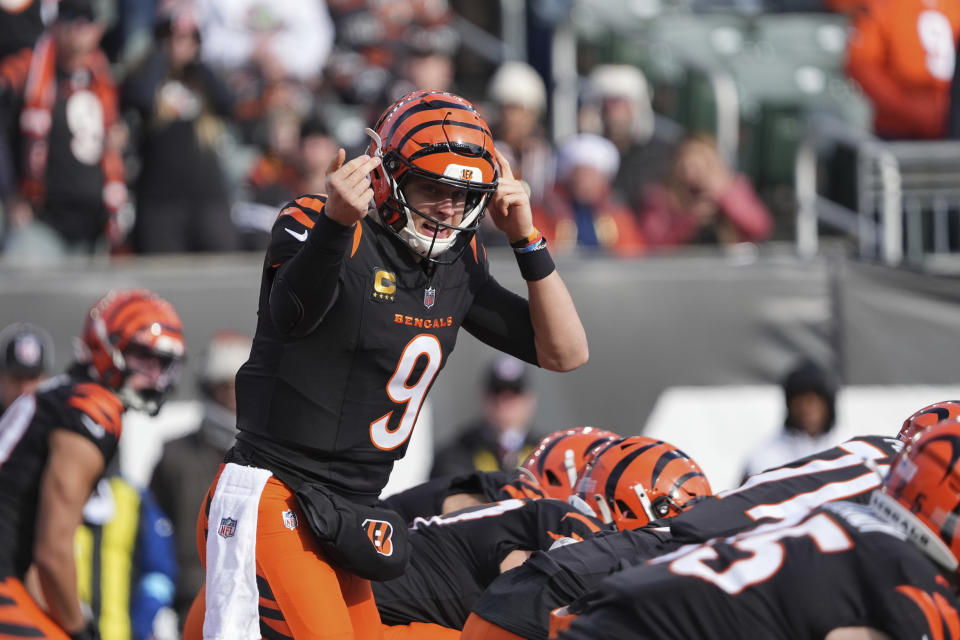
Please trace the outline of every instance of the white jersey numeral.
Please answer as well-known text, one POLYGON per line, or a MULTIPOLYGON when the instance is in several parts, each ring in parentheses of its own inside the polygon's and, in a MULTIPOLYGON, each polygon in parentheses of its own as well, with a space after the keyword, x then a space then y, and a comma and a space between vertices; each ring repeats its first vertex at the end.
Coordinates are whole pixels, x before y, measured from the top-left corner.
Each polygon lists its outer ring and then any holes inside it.
POLYGON ((36 400, 34 395, 28 394, 19 397, 0 417, 0 467, 7 460, 15 447, 19 443, 31 422, 36 410, 36 400))
POLYGON ((420 334, 412 339, 403 350, 395 372, 388 381, 386 389, 389 397, 394 403, 406 405, 397 429, 389 429, 389 422, 394 412, 390 412, 370 424, 370 439, 377 448, 384 450, 392 450, 402 445, 410 436, 428 390, 442 363, 442 350, 439 340, 432 334, 420 334), (428 358, 425 367, 419 378, 411 383, 409 379, 417 363, 422 356, 428 358))
POLYGON ((695 577, 712 583, 730 595, 736 595, 749 586, 763 582, 775 575, 783 564, 785 551, 780 541, 787 538, 810 537, 821 553, 843 552, 854 545, 844 530, 826 514, 818 514, 797 524, 784 523, 768 530, 737 539, 731 539, 730 544, 739 551, 751 555, 746 558, 735 560, 723 571, 714 570, 706 563, 717 560, 718 555, 713 545, 697 546, 676 558, 669 565, 670 571, 676 574, 695 577))

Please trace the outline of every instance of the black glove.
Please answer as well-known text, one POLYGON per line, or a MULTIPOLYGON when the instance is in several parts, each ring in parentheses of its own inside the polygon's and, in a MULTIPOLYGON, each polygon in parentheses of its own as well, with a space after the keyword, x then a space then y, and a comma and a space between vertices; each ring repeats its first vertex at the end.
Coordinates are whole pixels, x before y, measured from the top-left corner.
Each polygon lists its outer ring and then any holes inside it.
POLYGON ((100 640, 100 634, 97 626, 92 620, 82 629, 72 634, 68 634, 71 640, 100 640))

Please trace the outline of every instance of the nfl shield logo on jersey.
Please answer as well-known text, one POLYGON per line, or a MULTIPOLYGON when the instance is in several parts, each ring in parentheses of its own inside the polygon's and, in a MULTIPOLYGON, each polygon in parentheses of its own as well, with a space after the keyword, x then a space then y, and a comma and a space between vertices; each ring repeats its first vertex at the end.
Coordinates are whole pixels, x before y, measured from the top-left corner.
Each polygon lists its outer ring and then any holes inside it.
POLYGON ((432 287, 424 289, 424 297, 423 301, 426 308, 431 308, 434 306, 436 298, 436 289, 432 287))
POLYGON ((298 519, 296 514, 292 510, 287 510, 282 513, 282 518, 284 526, 290 530, 294 530, 298 525, 298 519))
POLYGON ((237 521, 238 520, 227 517, 221 519, 218 531, 219 535, 225 538, 233 537, 236 531, 237 521))

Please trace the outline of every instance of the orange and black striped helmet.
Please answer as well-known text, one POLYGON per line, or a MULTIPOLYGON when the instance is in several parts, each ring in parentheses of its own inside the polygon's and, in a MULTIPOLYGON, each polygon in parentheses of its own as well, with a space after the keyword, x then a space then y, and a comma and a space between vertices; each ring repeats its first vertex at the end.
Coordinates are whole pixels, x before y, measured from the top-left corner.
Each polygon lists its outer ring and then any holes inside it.
POLYGON ((641 436, 633 436, 606 444, 598 452, 585 470, 577 488, 577 495, 585 501, 605 523, 613 523, 621 530, 638 528, 658 519, 675 516, 689 506, 691 500, 712 495, 710 485, 698 464, 685 453, 669 443, 641 436))
POLYGON ((878 514, 901 529, 937 563, 953 571, 957 570, 960 553, 960 527, 956 526, 960 518, 960 418, 936 423, 923 431, 915 441, 904 448, 891 465, 891 469, 882 487, 871 495, 871 505, 878 514))
MULTIPOLYGON (((439 262, 436 257, 455 247, 461 250, 468 244, 479 225, 490 196, 497 189, 498 171, 492 135, 488 126, 471 103, 456 95, 446 92, 421 90, 409 93, 387 108, 380 118, 374 130, 366 130, 372 141, 369 153, 382 157, 382 166, 371 173, 376 206, 382 221, 414 251, 427 259, 439 262), (442 221, 419 211, 408 203, 404 191, 405 182, 414 176, 467 191, 463 214, 457 225, 442 221), (419 233, 414 226, 414 215, 430 221, 433 233, 419 233)), ((450 262, 460 255, 458 251, 451 253, 450 262)))
POLYGON ((574 493, 578 477, 590 459, 590 455, 603 445, 621 437, 613 432, 588 426, 579 426, 556 431, 544 437, 521 465, 521 469, 526 469, 539 483, 547 497, 565 500, 574 493))
POLYGON ((179 362, 185 353, 182 322, 171 304, 147 289, 112 290, 91 306, 86 318, 81 339, 86 352, 83 359, 88 360, 95 375, 102 384, 116 390, 127 406, 153 413, 158 412, 164 394, 175 382, 179 362), (131 370, 126 357, 134 353, 155 357, 163 362, 164 373, 157 381, 156 388, 143 390, 126 389, 126 382, 131 370))
POLYGON ((905 420, 897 437, 906 442, 912 442, 921 433, 937 423, 953 419, 960 418, 960 401, 942 401, 927 406, 917 411, 905 420))

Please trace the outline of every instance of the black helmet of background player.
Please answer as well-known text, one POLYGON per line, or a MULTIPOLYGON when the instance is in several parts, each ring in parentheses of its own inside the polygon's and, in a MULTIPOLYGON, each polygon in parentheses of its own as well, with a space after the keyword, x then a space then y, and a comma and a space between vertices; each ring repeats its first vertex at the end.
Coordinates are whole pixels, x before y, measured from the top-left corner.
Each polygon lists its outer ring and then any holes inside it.
POLYGON ((179 372, 179 364, 186 352, 181 321, 172 305, 148 289, 113 290, 95 303, 88 312, 81 339, 80 362, 89 363, 91 375, 100 382, 115 391, 125 406, 156 415, 167 393, 176 382, 179 372))
POLYGON ((904 421, 897 438, 908 443, 912 442, 927 429, 941 422, 960 418, 960 401, 942 401, 927 406, 915 412, 904 421))
POLYGON ((894 524, 956 580, 960 553, 960 530, 957 526, 958 504, 960 500, 960 420, 950 419, 929 427, 901 452, 893 462, 883 486, 871 495, 871 505, 882 518, 894 524))
POLYGON ((827 370, 810 360, 802 360, 785 378, 782 384, 786 406, 785 428, 789 431, 800 432, 813 436, 825 434, 834 427, 836 413, 835 408, 837 385, 833 377, 827 370))
POLYGON ((371 173, 374 198, 381 221, 419 256, 434 262, 453 262, 469 243, 479 226, 490 197, 497 187, 498 171, 492 135, 488 126, 471 103, 454 94, 436 91, 415 91, 406 95, 387 108, 373 130, 366 130, 372 141, 369 154, 382 157, 382 165, 371 173), (466 191, 466 196, 462 217, 457 224, 441 221, 410 206, 405 194, 405 187, 410 178, 418 178, 466 191), (424 219, 433 229, 424 233, 417 231, 416 218, 424 219))
POLYGON ((615 524, 619 530, 636 529, 652 521, 675 516, 691 506, 695 500, 713 494, 710 485, 698 464, 686 454, 672 444, 642 436, 634 436, 606 443, 600 448, 585 469, 577 486, 577 493, 604 522, 615 524))
POLYGON ((51 337, 43 328, 27 323, 15 323, 4 328, 0 333, 0 413, 20 395, 32 392, 36 386, 51 370, 53 359, 53 343, 51 337))

